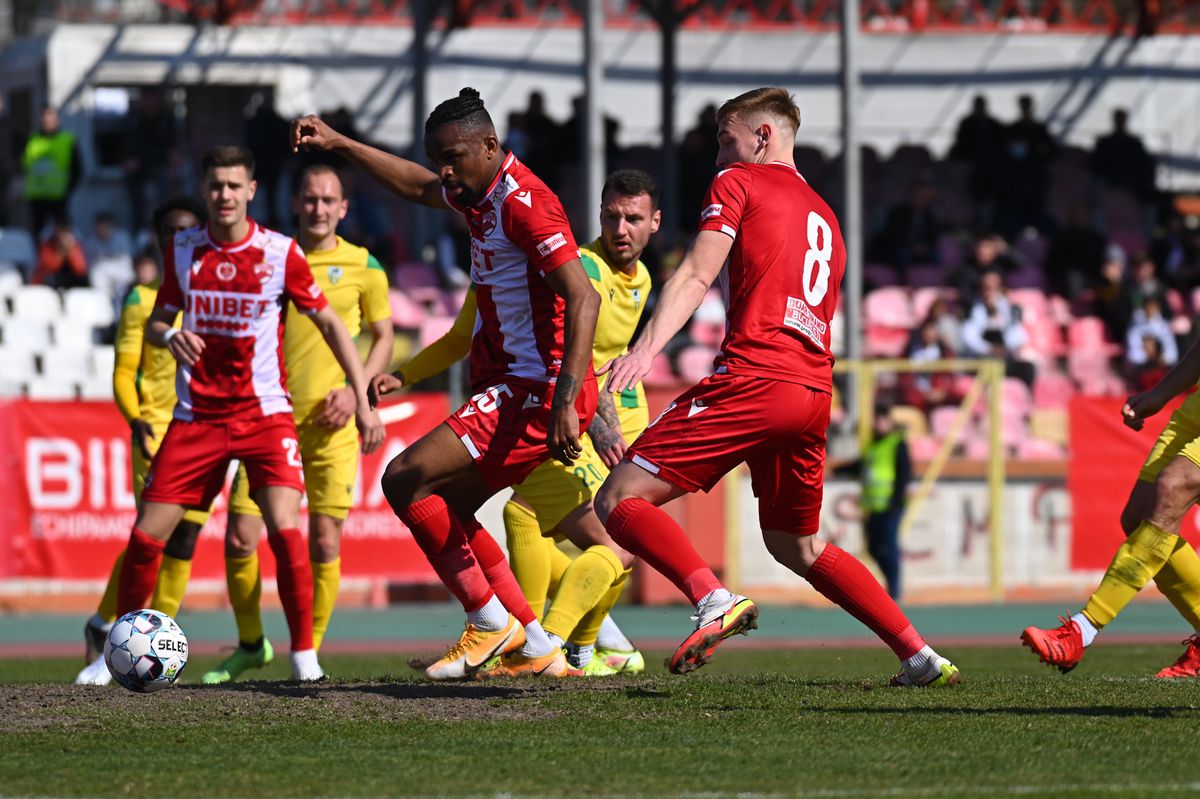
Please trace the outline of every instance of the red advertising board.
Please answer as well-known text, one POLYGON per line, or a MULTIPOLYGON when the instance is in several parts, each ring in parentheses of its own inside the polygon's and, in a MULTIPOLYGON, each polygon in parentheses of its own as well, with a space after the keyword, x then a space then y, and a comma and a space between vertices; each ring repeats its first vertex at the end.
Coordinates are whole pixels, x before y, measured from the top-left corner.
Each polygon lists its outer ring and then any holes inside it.
MULTIPOLYGON (((131 486, 129 429, 111 402, 39 402, 21 399, 0 402, 0 542, 0 578, 77 579, 106 579, 115 555, 126 543, 135 512, 131 486)), ((416 582, 436 581, 436 577, 405 526, 394 516, 378 486, 385 465, 407 446, 445 419, 449 404, 444 394, 414 394, 380 409, 388 430, 386 443, 378 452, 361 458, 354 507, 344 528, 341 566, 346 577, 371 577, 416 582)), ((193 577, 224 579, 222 548, 227 497, 220 495, 198 545, 193 570, 193 577)), ((274 557, 262 558, 264 572, 273 575, 274 557)))
MULTIPOLYGON (((1068 487, 1072 504, 1071 568, 1077 570, 1105 570, 1124 538, 1120 523, 1120 515, 1145 459, 1178 401, 1146 422, 1142 431, 1133 431, 1121 422, 1120 412, 1124 398, 1076 396, 1070 404, 1070 455, 1068 473, 1068 487)), ((1200 543, 1200 517, 1194 507, 1184 522, 1181 532, 1194 546, 1200 543)))

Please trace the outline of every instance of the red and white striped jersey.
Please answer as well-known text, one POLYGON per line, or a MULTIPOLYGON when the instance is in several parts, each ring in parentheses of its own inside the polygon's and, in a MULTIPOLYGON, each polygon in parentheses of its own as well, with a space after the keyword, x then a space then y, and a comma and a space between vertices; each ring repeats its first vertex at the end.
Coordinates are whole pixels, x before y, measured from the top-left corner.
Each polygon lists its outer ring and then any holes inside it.
POLYGON ((478 391, 498 379, 508 375, 545 382, 556 381, 563 357, 565 304, 546 281, 544 276, 578 256, 578 249, 559 198, 510 152, 482 200, 467 209, 446 196, 447 203, 466 217, 471 236, 472 260, 471 276, 475 285, 478 308, 471 348, 471 385, 478 391))
POLYGON ((205 349, 194 367, 179 364, 176 377, 177 401, 173 417, 183 420, 222 421, 252 419, 293 410, 286 386, 283 345, 286 300, 291 300, 299 311, 311 316, 328 305, 301 250, 292 238, 261 227, 252 221, 248 235, 237 243, 214 242, 205 226, 179 232, 164 258, 164 279, 155 305, 171 312, 183 311, 182 329, 192 331, 204 339, 205 349))

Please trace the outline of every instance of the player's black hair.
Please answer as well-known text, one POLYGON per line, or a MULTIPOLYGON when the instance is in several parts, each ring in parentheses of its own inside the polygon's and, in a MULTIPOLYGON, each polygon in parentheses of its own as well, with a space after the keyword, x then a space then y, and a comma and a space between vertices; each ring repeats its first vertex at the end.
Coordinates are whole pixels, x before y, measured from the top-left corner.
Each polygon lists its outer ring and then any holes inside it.
POLYGON ((426 120, 424 131, 426 138, 435 131, 449 124, 457 124, 465 130, 494 129, 493 121, 485 107, 478 90, 468 87, 463 87, 457 96, 446 100, 437 105, 426 120))
POLYGON ((245 167, 249 177, 253 180, 256 163, 254 153, 247 148, 236 145, 221 145, 209 149, 203 156, 201 162, 201 174, 206 175, 211 168, 241 166, 245 167))
POLYGON ((161 236, 163 225, 168 214, 177 211, 185 211, 194 215, 203 224, 207 223, 207 210, 204 204, 193 196, 180 194, 165 201, 154 210, 152 218, 152 228, 155 236, 161 236))
POLYGON ((610 191, 624 197, 636 197, 646 193, 650 199, 652 212, 659 209, 660 191, 652 176, 644 171, 636 169, 621 169, 610 174, 604 183, 601 194, 602 198, 606 197, 610 191))

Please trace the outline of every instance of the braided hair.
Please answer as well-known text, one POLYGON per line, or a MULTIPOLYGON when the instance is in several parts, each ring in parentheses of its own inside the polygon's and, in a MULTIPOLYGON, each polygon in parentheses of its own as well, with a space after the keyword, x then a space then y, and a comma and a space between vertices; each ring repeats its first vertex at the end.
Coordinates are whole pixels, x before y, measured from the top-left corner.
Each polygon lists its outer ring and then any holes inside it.
POLYGON ((426 138, 435 131, 449 124, 458 124, 463 130, 472 131, 483 129, 494 129, 493 122, 477 89, 466 87, 460 90, 458 96, 446 100, 437 105, 426 121, 424 131, 426 138))

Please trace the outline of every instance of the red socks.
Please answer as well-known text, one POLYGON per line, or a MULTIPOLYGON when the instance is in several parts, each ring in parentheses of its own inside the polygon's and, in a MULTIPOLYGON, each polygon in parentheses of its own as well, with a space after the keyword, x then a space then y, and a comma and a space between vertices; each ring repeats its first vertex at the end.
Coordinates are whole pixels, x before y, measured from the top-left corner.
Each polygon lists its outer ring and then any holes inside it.
POLYGON ((494 594, 493 590, 470 547, 463 527, 440 496, 434 494, 411 504, 397 515, 410 529, 415 539, 444 584, 456 597, 468 614, 484 606, 494 594))
POLYGON ((268 541, 276 559, 276 573, 278 590, 289 628, 292 652, 313 649, 312 620, 313 592, 313 581, 307 548, 299 528, 282 529, 275 535, 268 535, 268 541))
POLYGON ((534 621, 536 617, 529 605, 520 586, 513 573, 503 552, 494 539, 482 526, 478 521, 473 518, 463 525, 472 551, 479 565, 496 595, 504 606, 524 626, 534 621))
POLYGON ((156 583, 158 571, 166 542, 152 538, 135 527, 131 532, 119 579, 117 616, 146 607, 149 602, 156 583))
POLYGON ((835 545, 826 544, 822 553, 812 565, 806 578, 818 592, 844 609, 874 632, 903 660, 917 653, 926 644, 895 602, 861 562, 835 545))
POLYGON ((606 529, 615 542, 631 553, 641 558, 669 579, 695 604, 713 590, 723 586, 695 549, 684 531, 668 514, 641 498, 628 498, 621 501, 612 512, 606 524, 606 529))

